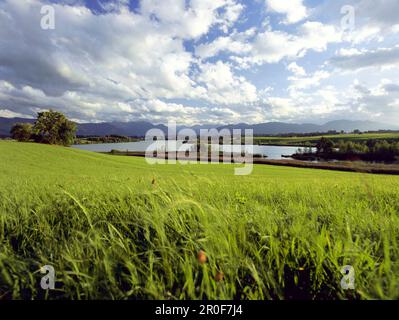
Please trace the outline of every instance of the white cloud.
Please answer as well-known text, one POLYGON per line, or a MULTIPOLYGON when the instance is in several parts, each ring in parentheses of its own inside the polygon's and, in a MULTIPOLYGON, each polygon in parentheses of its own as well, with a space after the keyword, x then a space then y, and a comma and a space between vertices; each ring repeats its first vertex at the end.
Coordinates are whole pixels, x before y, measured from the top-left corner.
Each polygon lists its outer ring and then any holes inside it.
POLYGON ((229 65, 220 61, 219 61, 214 64, 208 63, 201 65, 201 72, 197 80, 204 85, 207 89, 206 95, 211 102, 225 104, 245 104, 253 102, 257 100, 257 91, 255 86, 250 83, 243 77, 235 75, 229 65))
POLYGON ((342 39, 342 35, 335 26, 325 25, 319 22, 309 21, 298 27, 298 32, 294 34, 276 30, 272 30, 269 25, 265 31, 256 33, 255 29, 249 29, 245 32, 235 33, 227 37, 220 37, 209 43, 200 45, 195 53, 204 59, 217 55, 221 52, 229 52, 235 54, 230 59, 235 62, 242 68, 247 68, 252 65, 261 65, 267 63, 278 63, 284 59, 296 59, 300 57, 304 57, 309 50, 320 52, 327 50, 328 43, 339 43, 342 39))
POLYGON ((384 38, 383 38, 380 27, 376 25, 366 25, 357 28, 353 31, 345 34, 344 40, 352 42, 355 44, 360 44, 364 42, 368 42, 374 40, 383 41, 384 38))
POLYGON ((306 72, 303 67, 298 66, 296 62, 292 62, 287 66, 287 70, 289 70, 291 72, 296 76, 306 76, 306 72))
POLYGON ((349 108, 344 106, 340 92, 333 87, 327 86, 316 90, 306 92, 299 90, 290 91, 290 96, 285 98, 277 97, 269 97, 264 101, 272 106, 271 113, 276 120, 283 119, 287 119, 296 122, 317 122, 315 123, 326 122, 333 115, 341 114, 349 108))
POLYGON ((248 59, 256 64, 269 63, 279 63, 283 58, 294 59, 304 57, 309 50, 320 52, 325 51, 329 43, 340 42, 341 40, 341 35, 335 27, 329 25, 325 25, 319 22, 307 22, 299 27, 299 31, 297 35, 293 35, 285 32, 268 30, 257 35, 253 44, 253 50, 251 51, 251 55, 248 59))
POLYGON ((275 119, 286 118, 295 118, 299 113, 299 111, 293 100, 289 98, 275 97, 269 97, 266 101, 271 107, 272 108, 271 112, 271 116, 275 119))
POLYGON ((322 70, 318 70, 311 75, 302 77, 293 76, 295 77, 289 77, 288 79, 291 83, 291 84, 288 88, 288 90, 292 96, 298 92, 298 91, 308 89, 313 89, 316 87, 320 86, 321 82, 322 81, 329 78, 330 77, 330 73, 326 71, 322 70))
MULTIPOLYGON (((226 103, 235 104, 256 100, 256 88, 245 79, 235 75, 231 68, 220 64, 202 66, 184 46, 184 40, 196 39, 207 33, 214 26, 227 31, 240 16, 244 6, 233 0, 196 0, 186 1, 150 0, 141 2, 140 13, 128 11, 126 1, 117 3, 101 2, 106 14, 96 14, 81 5, 72 6, 54 3, 56 14, 56 29, 49 32, 41 30, 39 26, 41 1, 6 0, 0 4, 0 46, 9 48, 0 52, 0 69, 6 80, 0 90, 0 102, 19 103, 18 109, 32 110, 38 106, 45 108, 50 106, 64 110, 73 117, 94 120, 109 120, 111 114, 117 114, 119 118, 130 119, 132 114, 141 118, 140 110, 155 114, 157 118, 170 117, 178 112, 175 104, 161 102, 165 99, 193 99, 222 104, 226 103), (223 85, 219 84, 217 75, 212 73, 214 68, 223 73, 223 85), (200 77, 195 76, 196 68, 200 68, 200 77), (144 109, 139 109, 144 105, 144 101, 148 101, 144 109), (225 92, 218 92, 222 86, 225 92), (168 112, 168 107, 175 112, 168 112), (209 79, 209 83, 202 80, 209 79)), ((148 119, 153 118, 152 114, 147 114, 148 119)), ((184 109, 192 111, 195 118, 194 109, 184 109)))
POLYGON ((213 24, 219 25, 225 32, 238 19, 243 8, 242 5, 233 0, 191 0, 186 7, 186 0, 146 0, 141 2, 141 11, 143 15, 150 18, 154 16, 159 20, 163 30, 174 34, 184 38, 197 38, 207 33, 213 24))
POLYGON ((233 52, 237 54, 248 54, 251 50, 251 45, 247 41, 245 34, 231 34, 233 35, 219 37, 212 42, 205 44, 201 44, 196 47, 196 54, 203 59, 206 59, 217 55, 223 51, 228 51, 233 52))
POLYGON ((303 5, 303 0, 266 0, 266 5, 269 11, 276 12, 280 14, 283 14, 287 17, 284 21, 285 24, 291 24, 296 23, 308 17, 308 10, 304 4, 303 5))
POLYGON ((240 3, 235 3, 234 1, 230 1, 229 5, 227 5, 226 4, 224 13, 221 16, 222 25, 221 28, 225 33, 227 33, 229 28, 231 28, 241 15, 245 7, 245 6, 240 3))
POLYGON ((33 118, 29 115, 25 115, 27 114, 18 113, 7 109, 0 109, 0 117, 9 118, 13 118, 17 117, 24 118, 33 118))
MULTIPOLYGON (((50 107, 66 112, 69 117, 82 121, 143 120, 162 122, 173 119, 183 123, 259 122, 273 120, 298 120, 330 117, 344 111, 349 114, 372 115, 373 104, 364 102, 368 98, 375 104, 380 103, 390 108, 392 118, 398 105, 396 72, 399 64, 397 38, 399 20, 395 14, 398 1, 384 0, 384 6, 369 10, 374 2, 367 0, 358 0, 356 8, 357 25, 352 35, 344 39, 339 27, 326 20, 318 21, 312 8, 312 21, 308 21, 310 13, 302 1, 267 0, 268 10, 274 12, 283 23, 296 25, 284 26, 265 16, 264 0, 249 5, 237 0, 144 0, 134 12, 129 10, 127 1, 101 1, 103 12, 94 13, 78 0, 64 1, 54 4, 56 11, 56 29, 49 31, 40 30, 40 7, 44 0, 0 0, 0 48, 7 48, 0 51, 0 115, 26 115, 50 107), (384 83, 344 88, 353 75, 353 69, 361 79, 389 79, 384 83), (325 64, 325 60, 333 54, 331 46, 337 54, 325 64), (348 48, 343 47, 345 39, 351 42, 348 48), (260 26, 257 18, 265 22, 260 26), (315 68, 316 61, 321 67, 315 68)), ((383 109, 375 106, 376 114, 383 114, 383 109)))

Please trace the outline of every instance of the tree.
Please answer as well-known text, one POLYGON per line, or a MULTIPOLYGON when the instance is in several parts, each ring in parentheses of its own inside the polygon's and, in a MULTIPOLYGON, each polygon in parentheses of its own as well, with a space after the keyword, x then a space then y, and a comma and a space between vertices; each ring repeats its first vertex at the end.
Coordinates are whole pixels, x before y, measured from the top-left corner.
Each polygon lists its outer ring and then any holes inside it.
POLYGON ((17 123, 11 128, 10 133, 12 138, 19 141, 25 142, 30 140, 32 135, 32 125, 29 123, 17 123))
POLYGON ((69 145, 73 143, 76 136, 76 124, 68 120, 62 113, 51 110, 47 111, 38 113, 38 117, 33 127, 33 131, 35 139, 38 142, 52 144, 65 145, 69 145))
POLYGON ((317 150, 317 153, 328 153, 326 154, 332 153, 334 144, 332 140, 328 139, 329 138, 322 137, 316 146, 317 150))

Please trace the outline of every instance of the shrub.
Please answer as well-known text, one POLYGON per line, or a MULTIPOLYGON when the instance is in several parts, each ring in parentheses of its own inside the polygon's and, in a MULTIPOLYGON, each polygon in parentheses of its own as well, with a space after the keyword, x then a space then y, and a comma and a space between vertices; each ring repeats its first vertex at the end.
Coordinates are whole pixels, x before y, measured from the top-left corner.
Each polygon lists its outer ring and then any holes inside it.
POLYGON ((20 141, 25 142, 30 140, 32 135, 32 125, 28 123, 17 123, 12 127, 10 132, 13 139, 20 141))

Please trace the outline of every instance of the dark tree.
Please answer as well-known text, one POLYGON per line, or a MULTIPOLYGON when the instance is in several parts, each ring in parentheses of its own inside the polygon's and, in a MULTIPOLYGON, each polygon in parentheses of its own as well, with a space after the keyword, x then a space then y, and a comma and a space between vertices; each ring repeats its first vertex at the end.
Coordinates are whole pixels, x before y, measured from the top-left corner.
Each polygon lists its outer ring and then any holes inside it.
POLYGON ((12 138, 19 141, 25 142, 30 140, 32 135, 32 125, 28 123, 17 123, 11 128, 10 133, 12 138))
POLYGON ((322 137, 316 146, 318 154, 319 153, 326 153, 328 154, 333 152, 333 149, 334 145, 333 141, 327 138, 323 137, 322 137))
POLYGON ((33 131, 36 141, 42 143, 64 145, 69 145, 73 143, 76 136, 76 124, 68 120, 62 113, 51 110, 47 111, 38 113, 38 117, 33 127, 33 131))

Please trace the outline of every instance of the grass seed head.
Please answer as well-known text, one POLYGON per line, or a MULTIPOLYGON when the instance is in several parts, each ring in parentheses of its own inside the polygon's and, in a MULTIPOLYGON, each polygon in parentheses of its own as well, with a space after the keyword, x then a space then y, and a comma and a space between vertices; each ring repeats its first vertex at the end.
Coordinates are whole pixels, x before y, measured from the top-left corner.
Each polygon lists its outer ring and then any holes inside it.
POLYGON ((207 262, 207 257, 204 251, 202 250, 201 249, 198 253, 197 258, 198 258, 198 262, 201 264, 203 264, 207 262))
POLYGON ((224 275, 222 271, 217 271, 216 275, 215 276, 215 281, 219 282, 222 281, 223 281, 224 277, 224 275))

